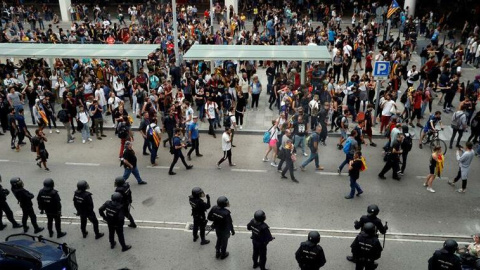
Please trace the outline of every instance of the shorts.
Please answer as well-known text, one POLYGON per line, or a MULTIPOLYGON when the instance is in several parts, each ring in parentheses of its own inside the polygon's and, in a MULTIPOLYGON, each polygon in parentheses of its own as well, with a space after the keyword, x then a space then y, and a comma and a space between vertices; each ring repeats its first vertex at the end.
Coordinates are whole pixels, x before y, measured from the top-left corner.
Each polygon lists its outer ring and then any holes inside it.
POLYGON ((422 116, 421 112, 421 108, 419 109, 414 109, 412 115, 411 119, 413 119, 416 115, 417 120, 420 120, 422 116))
POLYGON ((357 63, 361 63, 362 58, 361 60, 361 58, 356 58, 355 61, 357 63))
POLYGON ((348 137, 347 132, 345 130, 341 129, 341 136, 343 139, 347 139, 348 137))
POLYGON ((330 45, 333 46, 334 45, 334 41, 329 41, 330 45))
POLYGON ((374 71, 373 70, 373 68, 372 67, 369 67, 365 68, 365 71, 366 73, 374 71))
POLYGON ((271 147, 275 147, 277 145, 277 141, 279 140, 276 139, 271 139, 269 142, 269 146, 271 147))
POLYGON ((49 154, 46 149, 43 149, 39 151, 40 158, 42 162, 46 162, 49 156, 49 154))
POLYGON ((366 135, 369 137, 371 137, 373 133, 372 132, 372 128, 371 127, 367 127, 365 130, 366 135))
POLYGON ((430 165, 429 168, 429 173, 433 175, 434 173, 435 175, 435 167, 437 166, 433 165, 430 165))

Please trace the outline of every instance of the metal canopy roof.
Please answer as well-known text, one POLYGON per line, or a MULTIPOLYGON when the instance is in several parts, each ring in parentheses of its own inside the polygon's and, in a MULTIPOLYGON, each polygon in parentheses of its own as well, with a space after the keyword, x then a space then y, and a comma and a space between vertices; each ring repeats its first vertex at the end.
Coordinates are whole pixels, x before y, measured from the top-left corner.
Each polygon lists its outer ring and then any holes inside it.
POLYGON ((50 44, 28 43, 0 43, 0 57, 27 58, 93 58, 116 59, 147 59, 148 55, 153 52, 160 46, 158 45, 148 45, 140 44, 136 45, 118 44, 50 44))
POLYGON ((256 60, 291 61, 297 60, 306 61, 327 61, 331 60, 331 56, 326 46, 298 46, 276 45, 272 46, 268 45, 204 45, 194 44, 183 57, 184 60, 203 60, 207 61, 220 60, 256 60))

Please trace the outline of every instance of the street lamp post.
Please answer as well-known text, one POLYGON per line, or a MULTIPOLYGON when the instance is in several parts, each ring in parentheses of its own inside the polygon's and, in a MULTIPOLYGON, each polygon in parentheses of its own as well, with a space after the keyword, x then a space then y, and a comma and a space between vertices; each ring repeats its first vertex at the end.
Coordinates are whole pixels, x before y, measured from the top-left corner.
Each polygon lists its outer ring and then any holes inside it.
POLYGON ((173 24, 173 36, 174 34, 173 40, 174 44, 175 62, 175 66, 178 67, 180 66, 180 60, 178 44, 178 36, 177 23, 178 25, 177 16, 177 11, 176 0, 172 0, 172 4, 173 18, 172 22, 173 24))

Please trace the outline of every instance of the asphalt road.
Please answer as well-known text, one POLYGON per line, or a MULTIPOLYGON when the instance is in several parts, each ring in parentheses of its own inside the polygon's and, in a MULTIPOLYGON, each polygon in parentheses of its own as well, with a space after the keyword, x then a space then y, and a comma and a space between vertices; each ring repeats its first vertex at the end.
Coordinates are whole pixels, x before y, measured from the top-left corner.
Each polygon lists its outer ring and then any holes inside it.
MULTIPOLYGON (((245 226, 259 208, 267 213, 267 223, 274 228, 277 239, 269 246, 269 266, 273 269, 295 269, 294 253, 300 241, 304 240, 309 229, 320 229, 324 237, 321 243, 325 248, 328 262, 326 269, 353 269, 353 265, 345 261, 353 235, 353 221, 364 214, 369 204, 376 203, 381 208, 379 217, 388 222, 390 236, 378 269, 425 269, 427 259, 447 236, 453 236, 464 242, 469 235, 480 231, 477 215, 480 209, 475 203, 478 199, 478 166, 473 165, 467 193, 459 194, 442 179, 434 182, 435 193, 429 193, 422 186, 428 165, 429 151, 426 146, 422 151, 415 146, 409 157, 407 171, 402 181, 377 179, 377 175, 383 165, 380 147, 364 147, 363 152, 370 168, 361 175, 359 182, 366 193, 350 201, 343 198, 350 189, 346 169, 340 177, 335 171, 344 158, 343 152, 335 149, 337 138, 330 138, 320 152, 320 164, 325 167, 325 172, 315 173, 313 164, 309 164, 305 173, 298 170, 295 174, 300 183, 296 184, 289 180, 283 180, 273 167, 261 161, 266 147, 261 141, 261 136, 235 134, 233 160, 238 166, 230 167, 225 163, 219 171, 215 164, 222 157, 220 135, 216 139, 201 133, 200 146, 203 157, 192 157, 193 170, 188 171, 178 162, 175 176, 168 176, 168 168, 172 158, 166 147, 159 150, 158 168, 149 168, 149 157, 141 156, 141 141, 134 141, 134 148, 138 156, 141 176, 149 184, 141 187, 130 177, 134 200, 132 214, 135 219, 143 221, 137 229, 125 228, 127 243, 132 244, 133 250, 121 254, 119 249, 111 251, 107 240, 82 239, 77 220, 65 219, 64 229, 69 233, 64 241, 77 248, 77 256, 82 269, 117 269, 123 267, 134 269, 188 269, 200 265, 199 269, 249 269, 251 265, 249 235, 241 233, 232 237, 230 244, 231 258, 217 263, 214 257, 214 244, 204 247, 191 243, 191 232, 186 232, 184 224, 191 221, 188 198, 192 187, 199 186, 215 200, 220 195, 229 197, 234 225, 245 226), (147 222, 169 222, 164 228, 147 222), (418 236, 425 233, 426 240, 418 236)), ((9 149, 9 136, 0 136, 0 170, 5 186, 9 186, 11 176, 21 176, 26 188, 36 195, 46 177, 53 178, 62 199, 64 217, 73 217, 75 212, 72 201, 77 180, 88 180, 97 208, 114 192, 113 179, 124 172, 118 161, 119 140, 108 130, 105 140, 84 144, 79 141, 66 145, 64 129, 61 134, 46 134, 49 140, 46 146, 50 153, 49 165, 51 172, 47 173, 36 166, 28 145, 18 152, 9 149)), ((447 152, 444 176, 451 179, 456 175, 457 166, 452 152, 447 152)), ((12 195, 7 199, 17 216, 21 213, 12 195)), ((9 227, 0 234, 1 238, 15 231, 9 227)), ((385 141, 377 140, 381 146, 385 141)), ((212 234, 208 239, 215 240, 212 234)))

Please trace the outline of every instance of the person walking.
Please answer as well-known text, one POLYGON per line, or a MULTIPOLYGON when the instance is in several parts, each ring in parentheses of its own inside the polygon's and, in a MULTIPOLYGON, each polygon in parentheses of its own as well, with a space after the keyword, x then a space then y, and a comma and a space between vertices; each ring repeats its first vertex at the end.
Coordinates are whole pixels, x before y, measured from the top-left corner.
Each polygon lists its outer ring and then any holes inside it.
POLYGON ((362 154, 360 151, 356 151, 353 157, 349 162, 349 170, 350 186, 351 190, 349 195, 345 196, 345 199, 353 199, 355 194, 355 189, 357 192, 356 196, 360 196, 363 192, 363 191, 357 181, 359 179, 360 173, 361 171, 365 170, 365 166, 363 161, 362 158, 362 154))
POLYGON ((467 117, 467 113, 465 112, 466 108, 463 104, 460 109, 453 114, 452 117, 451 127, 453 131, 450 141, 449 149, 453 149, 453 142, 458 132, 458 136, 456 145, 457 149, 460 145, 460 142, 464 132, 468 126, 467 117))
POLYGON ((70 117, 71 117, 68 113, 68 112, 65 108, 65 103, 62 103, 61 106, 61 110, 58 111, 57 116, 57 117, 62 124, 63 124, 67 131, 67 143, 73 143, 74 141, 74 137, 71 133, 72 125, 71 127, 70 121, 70 117))
POLYGON ((161 140, 161 130, 159 126, 158 127, 156 123, 152 123, 146 126, 146 138, 148 142, 150 151, 150 158, 151 166, 154 166, 153 167, 158 165, 156 162, 157 154, 158 150, 161 140))
POLYGON ((147 148, 150 152, 151 150, 151 146, 152 146, 150 141, 147 137, 147 129, 150 124, 149 113, 144 111, 143 116, 139 125, 139 131, 142 136, 144 140, 143 146, 142 149, 142 154, 145 156, 151 155, 147 152, 147 148))
POLYGON ((4 212, 7 218, 12 224, 13 228, 19 228, 23 227, 14 219, 13 213, 10 208, 7 202, 7 196, 8 196, 10 192, 9 193, 8 189, 4 189, 1 184, 1 183, 2 178, 0 174, 0 231, 4 229, 7 225, 3 223, 2 218, 3 220, 3 214, 4 212))
POLYGON ((34 195, 24 188, 23 181, 18 177, 14 177, 10 180, 12 192, 20 205, 22 212, 22 222, 24 233, 27 233, 29 229, 29 226, 27 226, 27 221, 29 217, 34 228, 34 233, 37 234, 45 229, 38 226, 37 221, 37 217, 34 211, 33 206, 32 200, 34 197, 34 195))
POLYGON ((427 191, 434 193, 435 191, 432 187, 434 179, 438 176, 440 177, 442 169, 443 169, 444 161, 442 153, 442 150, 440 146, 435 146, 431 155, 429 167, 429 173, 426 180, 422 186, 427 187, 427 191))
POLYGON ((386 179, 385 174, 386 173, 391 169, 392 169, 392 178, 398 181, 402 180, 401 179, 398 174, 400 170, 399 163, 400 165, 400 155, 404 152, 401 148, 402 143, 404 138, 404 135, 400 133, 401 134, 398 134, 396 139, 392 139, 393 143, 392 145, 391 152, 386 153, 387 157, 386 158, 386 162, 382 170, 379 174, 378 177, 383 180, 385 180, 386 179))
POLYGON ((203 156, 199 151, 199 139, 198 120, 198 116, 193 116, 193 120, 187 127, 188 140, 191 144, 191 149, 188 151, 187 156, 188 160, 191 160, 191 154, 192 154, 194 150, 197 157, 201 157, 203 156))
POLYGON ((231 158, 232 154, 231 150, 232 146, 231 142, 232 138, 232 133, 230 128, 225 128, 225 131, 222 136, 222 149, 224 154, 222 158, 217 162, 217 168, 221 170, 221 163, 228 159, 229 165, 230 166, 236 166, 236 164, 232 163, 232 159, 231 158))
POLYGON ((247 224, 247 229, 253 232, 251 237, 253 246, 253 257, 252 255, 253 263, 253 269, 260 267, 260 270, 266 270, 267 252, 267 244, 275 239, 270 233, 269 226, 265 223, 266 217, 265 212, 261 210, 257 210, 254 214, 254 218, 247 224))
POLYGON ((215 247, 216 251, 216 258, 224 259, 229 256, 229 252, 227 252, 228 241, 230 234, 235 236, 235 232, 232 219, 230 210, 226 207, 230 207, 229 200, 224 196, 220 196, 217 200, 217 205, 213 207, 210 211, 207 216, 208 220, 213 221, 213 225, 216 231, 217 239, 215 247))
POLYGON ((99 213, 102 218, 107 222, 109 234, 109 241, 112 249, 116 247, 116 242, 114 239, 115 233, 117 234, 119 242, 122 247, 122 252, 129 250, 133 246, 129 245, 126 245, 123 230, 124 221, 125 219, 124 208, 122 204, 122 195, 116 191, 111 197, 111 200, 105 202, 99 209, 99 213))
POLYGON ((125 149, 123 153, 123 158, 122 163, 123 161, 124 170, 123 179, 127 180, 129 178, 130 174, 133 174, 137 181, 139 185, 147 184, 147 182, 142 180, 138 169, 137 162, 137 158, 133 149, 133 143, 130 141, 126 141, 125 144, 125 149))
POLYGON ((337 170, 338 174, 340 175, 342 170, 344 166, 350 163, 354 158, 354 156, 355 152, 359 150, 359 146, 358 141, 354 138, 358 135, 356 130, 352 130, 350 134, 350 135, 345 142, 345 144, 343 147, 343 152, 344 152, 346 156, 345 160, 341 163, 337 170))
POLYGON ((40 129, 36 129, 35 132, 36 136, 32 138, 32 145, 35 149, 37 156, 36 160, 39 161, 35 164, 40 168, 42 163, 46 172, 50 171, 50 170, 47 166, 47 159, 49 158, 49 154, 47 150, 46 151, 45 142, 47 142, 48 141, 44 133, 40 129))
POLYGON ((281 178, 284 179, 288 179, 285 175, 287 171, 289 171, 291 180, 296 183, 300 182, 295 178, 294 173, 294 163, 296 159, 296 155, 294 149, 293 143, 291 139, 287 139, 285 144, 282 150, 283 154, 283 160, 286 164, 285 168, 281 171, 281 178))
POLYGON ((275 120, 272 120, 272 127, 268 130, 267 131, 269 134, 268 147, 262 160, 264 162, 266 162, 271 161, 268 158, 269 153, 272 152, 272 161, 271 165, 273 166, 277 166, 276 162, 275 161, 277 154, 278 148, 277 150, 277 145, 278 139, 277 139, 279 131, 281 131, 279 129, 277 120, 273 119, 275 120))
POLYGON ((304 171, 306 166, 312 161, 314 160, 316 170, 322 170, 325 168, 319 165, 319 158, 318 153, 319 149, 320 137, 322 133, 323 128, 321 127, 324 125, 317 125, 314 132, 309 136, 309 140, 307 136, 307 146, 308 146, 310 150, 310 154, 307 160, 305 160, 300 166, 300 170, 304 171))
POLYGON ((88 232, 86 229, 87 219, 92 223, 95 234, 95 239, 99 239, 105 235, 99 232, 99 223, 94 211, 94 206, 92 197, 92 193, 86 191, 90 188, 88 184, 85 180, 80 180, 77 184, 77 189, 74 193, 73 202, 74 202, 74 206, 77 211, 76 215, 80 216, 80 221, 81 225, 80 225, 83 238, 87 238, 88 232))
POLYGON ((37 200, 39 209, 41 210, 41 214, 46 213, 47 219, 47 226, 49 233, 50 238, 53 237, 53 221, 55 221, 55 226, 57 234, 57 238, 61 238, 67 234, 66 232, 62 232, 61 227, 61 210, 62 206, 60 201, 61 201, 58 191, 54 189, 54 182, 52 178, 48 178, 44 180, 43 185, 44 186, 39 192, 37 196, 37 200))
MULTIPOLYGON (((90 121, 90 117, 89 115, 83 106, 84 105, 80 105, 78 114, 76 115, 77 123, 77 128, 80 129, 82 136, 82 142, 84 145, 86 141, 92 142, 92 140, 90 137, 90 129, 89 125, 90 121)), ((72 134, 74 133, 73 131, 72 134)))
POLYGON ((259 80, 258 75, 256 75, 256 74, 252 76, 252 80, 249 85, 249 92, 252 96, 252 101, 251 106, 252 110, 258 110, 258 104, 260 95, 262 91, 262 85, 259 80))
POLYGON ((212 137, 216 138, 216 133, 215 135, 214 127, 216 130, 216 126, 215 122, 216 120, 215 116, 216 114, 220 115, 219 114, 218 106, 216 102, 214 102, 212 98, 209 98, 207 101, 206 105, 205 103, 205 110, 206 114, 209 124, 209 129, 208 134, 214 136, 212 137))
POLYGON ((401 145, 402 153, 402 165, 398 174, 399 176, 403 176, 406 168, 408 155, 411 150, 413 146, 413 137, 409 132, 409 128, 406 124, 402 126, 402 133, 403 131, 404 138, 401 145))
POLYGON ((173 142, 173 146, 171 147, 170 151, 174 156, 174 158, 170 166, 169 173, 169 175, 176 175, 176 173, 172 171, 174 167, 178 160, 180 158, 182 162, 188 171, 193 168, 193 165, 188 165, 186 162, 181 149, 187 145, 181 142, 183 141, 180 138, 181 134, 181 130, 180 128, 176 128, 174 132, 173 142))
POLYGON ((456 177, 455 177, 453 182, 448 181, 448 182, 451 186, 455 187, 455 183, 461 179, 462 181, 462 185, 461 189, 456 190, 460 193, 464 193, 466 192, 467 180, 470 169, 471 162, 472 162, 474 157, 473 144, 472 142, 467 142, 466 145, 466 150, 465 150, 461 147, 460 146, 456 153, 456 158, 459 164, 459 169, 456 177))
POLYGON ((205 213, 211 206, 209 193, 206 195, 207 203, 201 198, 205 197, 205 193, 203 191, 200 187, 194 187, 191 192, 191 196, 189 196, 189 202, 192 208, 193 224, 193 242, 197 241, 199 237, 197 232, 200 231, 200 237, 201 241, 200 244, 205 245, 210 243, 210 240, 205 239, 205 228, 207 224, 207 220, 205 214, 205 213))
POLYGON ((298 115, 295 120, 294 118, 293 121, 293 129, 294 143, 294 147, 299 148, 297 147, 301 148, 302 152, 304 156, 308 156, 308 155, 305 150, 305 138, 308 132, 308 122, 304 115, 298 115))

